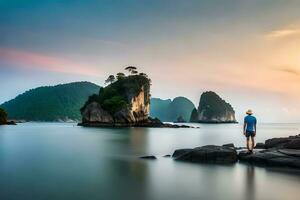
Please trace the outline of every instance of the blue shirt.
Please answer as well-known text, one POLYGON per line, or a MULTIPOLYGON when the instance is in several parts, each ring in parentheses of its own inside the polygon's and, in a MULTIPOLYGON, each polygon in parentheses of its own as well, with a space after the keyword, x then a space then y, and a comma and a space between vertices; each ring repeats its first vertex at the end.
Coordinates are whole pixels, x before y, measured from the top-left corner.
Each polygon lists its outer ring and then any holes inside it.
POLYGON ((255 124, 256 126, 257 121, 255 117, 251 115, 249 115, 244 118, 244 122, 246 125, 246 131, 256 131, 255 128, 255 124))

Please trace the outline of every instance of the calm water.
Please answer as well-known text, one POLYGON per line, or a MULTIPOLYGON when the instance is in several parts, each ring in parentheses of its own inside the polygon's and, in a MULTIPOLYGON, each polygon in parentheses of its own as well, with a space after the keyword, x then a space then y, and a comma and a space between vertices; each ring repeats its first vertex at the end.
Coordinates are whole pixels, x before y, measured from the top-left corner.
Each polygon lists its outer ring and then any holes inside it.
MULTIPOLYGON (((166 129, 144 128, 107 129, 87 128, 79 127, 74 124, 54 123, 27 123, 14 126, 0 126, 0 199, 37 200, 41 199, 62 200, 127 199, 133 200, 138 199, 171 199, 186 200, 190 199, 225 200, 252 200, 256 199, 271 200, 299 200, 300 192, 300 175, 299 171, 267 169, 239 164, 232 166, 203 165, 175 162, 168 158, 161 158, 166 154, 170 154, 177 148, 194 147, 209 144, 221 144, 233 142, 237 146, 244 146, 244 139, 241 134, 241 125, 237 124, 213 125, 200 125, 201 129, 166 129), (152 154, 159 157, 157 161, 141 160, 137 156, 152 154)), ((257 141, 263 141, 267 138, 300 134, 300 124, 263 124, 258 127, 257 141)))

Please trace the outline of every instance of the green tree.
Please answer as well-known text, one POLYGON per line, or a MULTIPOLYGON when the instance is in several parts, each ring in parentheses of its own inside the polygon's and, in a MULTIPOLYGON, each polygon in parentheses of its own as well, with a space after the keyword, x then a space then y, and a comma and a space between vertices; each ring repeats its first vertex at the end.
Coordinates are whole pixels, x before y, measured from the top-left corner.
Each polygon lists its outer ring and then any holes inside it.
POLYGON ((115 76, 113 75, 109 75, 109 77, 105 80, 105 84, 112 83, 115 81, 115 76))
POLYGON ((126 70, 133 75, 133 74, 137 74, 138 72, 137 71, 137 67, 131 66, 129 66, 124 69, 126 70))
POLYGON ((6 124, 7 122, 7 114, 5 110, 1 108, 0 109, 0 124, 6 124))
POLYGON ((120 72, 118 74, 117 72, 116 78, 117 76, 117 80, 121 80, 119 79, 125 78, 125 74, 120 72))

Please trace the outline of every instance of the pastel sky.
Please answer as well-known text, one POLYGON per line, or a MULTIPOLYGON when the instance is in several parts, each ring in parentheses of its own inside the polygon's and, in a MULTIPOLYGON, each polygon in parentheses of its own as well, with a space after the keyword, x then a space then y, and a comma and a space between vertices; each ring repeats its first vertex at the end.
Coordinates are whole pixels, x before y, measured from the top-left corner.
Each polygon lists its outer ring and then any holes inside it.
POLYGON ((163 98, 173 98, 177 96, 186 96, 198 106, 200 94, 207 90, 215 91, 235 108, 238 120, 242 120, 245 110, 252 108, 261 122, 300 122, 300 0, 294 0, 59 0, 0 0, 0 81, 0 104, 29 89, 40 86, 77 81, 89 81, 102 85, 107 75, 118 72, 128 65, 133 65, 149 75, 153 81, 152 96, 163 98))

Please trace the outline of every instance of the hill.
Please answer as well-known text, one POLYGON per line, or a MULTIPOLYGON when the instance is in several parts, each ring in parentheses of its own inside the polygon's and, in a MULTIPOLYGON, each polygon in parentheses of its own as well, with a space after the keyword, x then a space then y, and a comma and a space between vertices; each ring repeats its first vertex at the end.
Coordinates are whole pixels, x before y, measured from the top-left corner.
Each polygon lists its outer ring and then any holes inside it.
POLYGON ((48 86, 40 87, 32 89, 1 105, 0 106, 7 111, 9 119, 23 119, 29 121, 59 121, 74 120, 79 121, 81 118, 80 109, 85 102, 88 97, 93 94, 98 93, 100 88, 98 85, 88 82, 73 82, 75 83, 62 84, 54 86, 48 86))
POLYGON ((235 123, 236 121, 235 116, 235 112, 232 106, 224 100, 218 95, 214 92, 210 91, 203 93, 200 98, 199 107, 198 105, 198 110, 193 110, 190 120, 191 122, 212 123, 235 123))
POLYGON ((176 97, 171 101, 170 99, 164 100, 157 98, 152 98, 151 100, 150 115, 152 117, 156 117, 162 120, 163 121, 167 121, 171 122, 176 121, 180 117, 185 121, 189 121, 191 114, 192 110, 196 108, 195 107, 193 103, 188 99, 184 97, 176 97))
POLYGON ((135 72, 127 76, 123 73, 118 73, 116 77, 114 75, 110 75, 107 80, 110 84, 105 87, 101 87, 99 93, 90 96, 84 105, 81 109, 82 119, 81 125, 92 126, 99 126, 104 125, 115 126, 119 125, 126 126, 134 126, 142 124, 149 124, 150 90, 151 81, 146 74, 142 73, 138 74, 135 67, 131 66, 127 68, 133 68, 135 72))

